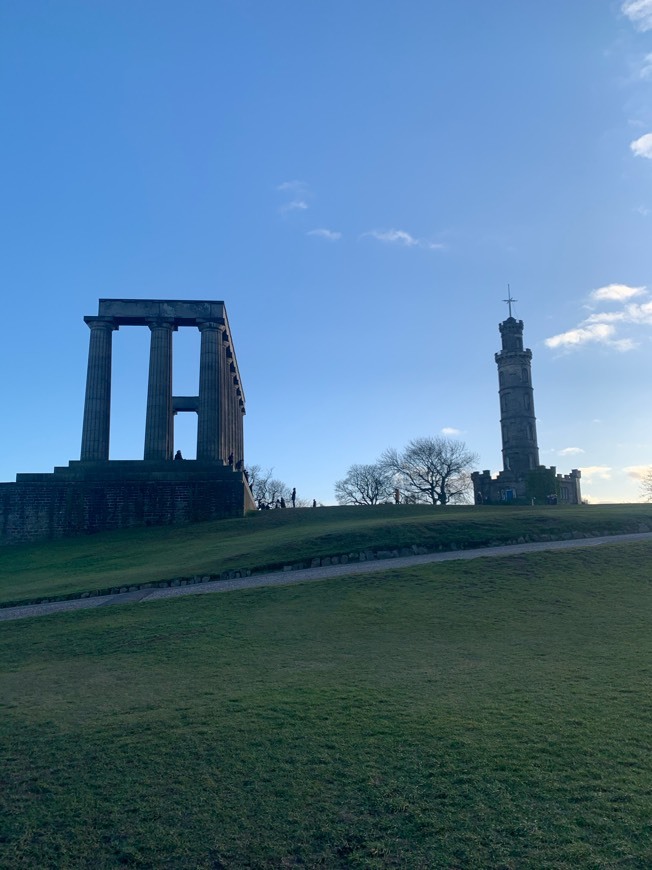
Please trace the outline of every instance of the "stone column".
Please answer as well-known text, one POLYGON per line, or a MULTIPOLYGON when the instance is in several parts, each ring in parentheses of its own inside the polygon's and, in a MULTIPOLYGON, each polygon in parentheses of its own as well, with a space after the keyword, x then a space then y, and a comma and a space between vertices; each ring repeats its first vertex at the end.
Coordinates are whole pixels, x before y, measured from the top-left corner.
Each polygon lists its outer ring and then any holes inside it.
POLYGON ((234 456, 234 467, 240 457, 238 452, 238 448, 236 436, 236 427, 235 416, 236 402, 235 369, 233 362, 233 357, 231 354, 229 369, 229 400, 228 404, 229 412, 229 432, 231 444, 231 448, 234 456))
POLYGON ((221 418, 220 416, 222 431, 222 459, 227 463, 232 452, 234 466, 237 461, 233 447, 233 440, 231 437, 231 349, 225 332, 223 337, 222 350, 222 397, 221 418))
POLYGON ((239 456, 243 461, 243 467, 244 465, 244 439, 243 426, 244 422, 243 417, 243 403, 241 391, 240 391, 238 403, 236 408, 237 428, 237 438, 239 446, 239 456))
POLYGON ((243 459, 241 440, 239 436, 240 401, 241 393, 239 385, 239 380, 234 372, 233 379, 232 419, 233 437, 235 446, 234 453, 236 456, 236 461, 243 459))
POLYGON ((201 336, 199 386, 197 441, 197 459, 204 461, 218 461, 226 458, 221 455, 221 437, 222 373, 222 336, 223 326, 214 321, 199 321, 198 326, 201 336))
POLYGON ((80 461, 104 461, 109 459, 112 347, 112 332, 118 328, 113 319, 87 315, 84 319, 91 331, 90 338, 81 450, 80 461))
POLYGON ((172 319, 157 319, 147 322, 151 332, 150 356, 144 455, 144 460, 167 460, 172 458, 172 446, 170 436, 172 412, 172 333, 176 328, 172 319))

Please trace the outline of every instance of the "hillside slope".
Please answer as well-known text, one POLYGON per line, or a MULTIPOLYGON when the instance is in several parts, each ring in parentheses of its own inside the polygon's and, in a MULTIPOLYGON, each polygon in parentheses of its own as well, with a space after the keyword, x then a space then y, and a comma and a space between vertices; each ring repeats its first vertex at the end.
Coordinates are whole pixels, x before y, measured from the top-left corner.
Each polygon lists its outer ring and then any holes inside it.
POLYGON ((566 507, 459 507, 433 508, 420 506, 339 507, 256 512, 242 519, 215 521, 188 526, 141 528, 20 547, 11 547, 0 550, 0 604, 28 602, 44 598, 196 575, 218 576, 231 570, 265 571, 325 557, 369 550, 420 547, 428 551, 530 540, 561 538, 568 534, 583 535, 652 530, 652 505, 623 505, 566 507))

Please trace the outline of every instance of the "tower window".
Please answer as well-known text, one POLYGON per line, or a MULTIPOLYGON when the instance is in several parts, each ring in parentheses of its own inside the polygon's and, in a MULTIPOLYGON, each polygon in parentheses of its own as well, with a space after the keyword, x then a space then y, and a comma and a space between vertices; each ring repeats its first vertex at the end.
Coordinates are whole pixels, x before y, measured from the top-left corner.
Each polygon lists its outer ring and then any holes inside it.
POLYGON ((521 378, 524 383, 528 383, 529 378, 528 377, 528 372, 526 367, 522 367, 521 374, 521 378))

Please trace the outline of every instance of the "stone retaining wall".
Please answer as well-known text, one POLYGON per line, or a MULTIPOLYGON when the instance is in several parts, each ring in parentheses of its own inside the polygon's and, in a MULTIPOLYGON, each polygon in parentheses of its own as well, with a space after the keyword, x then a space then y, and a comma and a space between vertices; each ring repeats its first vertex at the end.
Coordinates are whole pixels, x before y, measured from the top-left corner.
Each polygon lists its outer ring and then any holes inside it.
POLYGON ((233 474, 233 478, 205 482, 196 481, 63 481, 0 483, 0 545, 26 543, 137 526, 180 524, 239 516, 254 506, 249 493, 241 478, 233 474))

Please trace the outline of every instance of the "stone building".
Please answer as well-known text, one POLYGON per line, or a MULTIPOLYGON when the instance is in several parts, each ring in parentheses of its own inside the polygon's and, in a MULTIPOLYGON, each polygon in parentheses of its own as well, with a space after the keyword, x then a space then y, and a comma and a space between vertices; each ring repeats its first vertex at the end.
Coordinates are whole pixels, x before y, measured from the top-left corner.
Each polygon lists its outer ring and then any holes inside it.
POLYGON ((509 297, 510 316, 499 325, 503 348, 494 355, 498 371, 503 470, 493 479, 489 470, 472 473, 475 504, 510 503, 552 503, 581 504, 580 482, 581 472, 575 468, 567 475, 557 474, 556 468, 540 465, 531 370, 532 351, 523 346, 523 321, 517 320, 511 315, 511 303, 517 301, 509 297))
POLYGON ((255 506, 244 472, 243 418, 245 413, 245 399, 224 302, 218 301, 100 299, 98 315, 83 318, 91 330, 80 458, 47 474, 18 474, 15 483, 0 483, 0 544, 23 542, 140 525, 161 525, 243 515, 255 506), (149 374, 143 459, 109 460, 112 371, 112 332, 133 326, 146 326, 150 333, 149 374), (198 396, 174 396, 172 392, 172 333, 183 327, 197 328, 201 334, 198 396), (174 461, 174 416, 183 412, 197 413, 197 459, 174 461))

